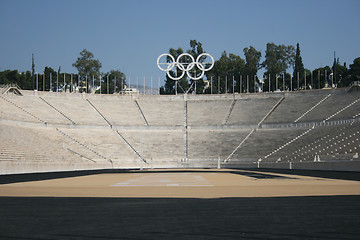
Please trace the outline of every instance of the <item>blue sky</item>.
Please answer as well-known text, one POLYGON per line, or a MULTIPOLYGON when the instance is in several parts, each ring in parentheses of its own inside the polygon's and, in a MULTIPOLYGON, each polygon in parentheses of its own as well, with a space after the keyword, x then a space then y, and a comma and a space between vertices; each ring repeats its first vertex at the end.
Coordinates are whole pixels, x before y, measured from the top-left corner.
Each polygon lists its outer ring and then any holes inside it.
POLYGON ((262 60, 264 60, 266 45, 270 41, 276 44, 295 45, 299 43, 305 68, 312 69, 332 64, 334 50, 342 63, 351 64, 355 58, 360 57, 360 13, 360 1, 356 0, 254 0, 250 1, 230 0, 189 0, 178 1, 144 0, 103 0, 99 1, 83 0, 58 1, 52 0, 0 0, 0 71, 7 69, 16 69, 22 71, 31 70, 31 53, 35 54, 36 72, 42 72, 46 65, 56 70, 61 66, 62 72, 76 72, 72 65, 83 49, 91 51, 102 64, 102 73, 114 69, 119 69, 134 81, 138 75, 141 80, 145 76, 149 86, 151 75, 157 82, 158 76, 163 80, 165 75, 157 68, 156 59, 162 53, 168 52, 169 48, 181 47, 185 50, 189 48, 189 40, 195 39, 203 44, 204 50, 218 59, 223 51, 239 55, 244 58, 243 49, 251 45, 262 52, 262 60))

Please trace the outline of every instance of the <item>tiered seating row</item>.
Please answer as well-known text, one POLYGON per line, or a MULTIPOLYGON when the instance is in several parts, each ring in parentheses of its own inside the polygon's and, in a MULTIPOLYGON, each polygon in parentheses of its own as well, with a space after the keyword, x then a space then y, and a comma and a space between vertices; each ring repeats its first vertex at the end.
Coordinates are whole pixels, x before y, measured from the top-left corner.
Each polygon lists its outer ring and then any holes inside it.
MULTIPOLYGON (((1 105, 0 109, 1 118, 19 121, 34 122, 45 122, 49 124, 69 124, 93 126, 107 126, 108 124, 103 117, 113 126, 142 126, 146 125, 161 126, 181 126, 185 124, 185 99, 181 97, 159 97, 155 98, 143 96, 135 98, 127 96, 113 96, 81 95, 71 96, 53 95, 33 96, 27 94, 23 96, 9 95, 2 95, 0 99, 1 105), (93 105, 98 111, 94 110, 93 105)), ((257 125, 276 104, 282 95, 268 95, 228 96, 220 99, 199 96, 187 100, 187 125, 194 126, 244 125, 249 126, 257 125)), ((288 93, 284 99, 264 121, 264 124, 299 122, 313 122, 327 120, 350 119, 360 112, 360 95, 356 92, 347 94, 339 91, 327 91, 312 93, 288 93)))
POLYGON ((310 143, 306 144, 303 143, 299 148, 291 153, 288 157, 289 161, 310 161, 333 160, 340 160, 342 159, 349 160, 353 159, 355 155, 359 153, 360 141, 359 142, 360 134, 360 127, 359 123, 348 124, 350 125, 340 126, 342 127, 336 126, 322 132, 327 134, 323 134, 314 139, 309 139, 310 143))
POLYGON ((267 154, 262 160, 269 162, 293 162, 314 161, 318 161, 318 156, 323 160, 337 160, 342 159, 351 160, 359 152, 359 148, 360 140, 359 142, 360 123, 356 122, 351 124, 334 126, 320 126, 310 129, 278 148, 274 151, 267 154))

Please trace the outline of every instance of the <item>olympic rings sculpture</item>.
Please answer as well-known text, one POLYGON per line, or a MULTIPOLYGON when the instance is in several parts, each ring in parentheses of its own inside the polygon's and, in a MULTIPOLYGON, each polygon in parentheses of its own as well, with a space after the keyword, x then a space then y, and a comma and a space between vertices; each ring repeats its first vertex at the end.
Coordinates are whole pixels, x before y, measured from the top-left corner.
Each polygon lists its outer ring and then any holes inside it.
POLYGON ((187 53, 183 53, 179 55, 175 62, 175 59, 171 54, 165 53, 159 56, 157 60, 157 66, 158 66, 160 70, 167 72, 167 75, 170 79, 175 80, 179 80, 184 77, 185 73, 186 73, 188 77, 192 80, 197 80, 201 79, 204 75, 206 71, 208 71, 212 69, 214 65, 214 61, 213 57, 209 54, 207 53, 203 53, 198 56, 195 61, 194 57, 191 54, 187 53), (200 76, 196 77, 197 76, 191 76, 190 71, 196 66, 201 72, 200 76), (170 71, 171 71, 175 68, 175 70, 179 69, 182 72, 179 77, 177 77, 171 76, 170 71), (171 58, 171 62, 169 62, 161 63, 160 60, 165 56, 171 58), (211 62, 200 62, 201 58, 203 58, 204 57, 209 57, 211 60, 211 62), (186 57, 189 57, 191 60, 191 62, 181 62, 181 60, 186 57), (166 68, 164 68, 160 65, 166 65, 166 68), (211 65, 207 68, 206 65, 211 65))

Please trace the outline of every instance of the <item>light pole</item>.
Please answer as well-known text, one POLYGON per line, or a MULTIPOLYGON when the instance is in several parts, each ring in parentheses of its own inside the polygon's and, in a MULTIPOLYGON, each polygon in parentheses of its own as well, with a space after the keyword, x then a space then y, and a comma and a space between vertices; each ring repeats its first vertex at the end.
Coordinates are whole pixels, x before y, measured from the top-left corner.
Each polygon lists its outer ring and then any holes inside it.
POLYGON ((50 84, 49 82, 50 87, 49 92, 53 91, 52 90, 52 74, 50 71, 50 84))
POLYGON ((283 73, 283 90, 285 93, 285 81, 284 74, 286 73, 283 73))
POLYGON ((36 73, 36 91, 38 91, 38 73, 36 73))
POLYGON ((64 82, 63 89, 64 87, 64 92, 66 92, 66 86, 65 73, 64 73, 63 77, 64 75, 64 82))
POLYGON ((70 77, 70 93, 74 92, 73 91, 73 74, 71 74, 70 77))
POLYGON ((107 94, 109 94, 109 75, 107 75, 107 94))

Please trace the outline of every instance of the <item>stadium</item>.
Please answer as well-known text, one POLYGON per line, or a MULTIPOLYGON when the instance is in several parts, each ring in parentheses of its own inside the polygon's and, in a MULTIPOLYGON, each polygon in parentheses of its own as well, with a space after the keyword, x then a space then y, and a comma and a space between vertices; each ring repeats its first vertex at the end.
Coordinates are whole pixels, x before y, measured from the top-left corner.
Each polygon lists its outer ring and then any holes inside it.
POLYGON ((127 95, 105 95, 22 91, 9 87, 1 89, 5 94, 0 95, 1 107, 1 174, 7 174, 100 169, 195 168, 260 168, 359 171, 360 103, 358 84, 345 89, 312 90, 299 92, 285 92, 245 94, 201 95, 186 95, 168 96, 131 94, 127 95))
POLYGON ((358 82, 346 88, 245 94, 183 95, 165 96, 161 95, 61 93, 23 90, 11 85, 2 87, 0 91, 0 138, 0 200, 1 204, 0 239, 143 239, 273 239, 336 238, 357 239, 359 232, 359 197, 360 99, 358 82))

